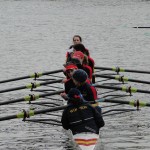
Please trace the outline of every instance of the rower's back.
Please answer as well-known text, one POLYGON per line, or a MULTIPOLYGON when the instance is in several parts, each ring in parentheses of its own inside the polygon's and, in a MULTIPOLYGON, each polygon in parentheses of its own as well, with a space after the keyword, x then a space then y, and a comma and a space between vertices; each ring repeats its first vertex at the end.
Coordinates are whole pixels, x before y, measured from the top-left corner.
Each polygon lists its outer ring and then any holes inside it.
POLYGON ((97 112, 97 110, 87 103, 83 98, 79 90, 75 89, 71 89, 68 94, 69 102, 68 100, 69 105, 64 111, 62 117, 62 122, 63 128, 68 130, 69 129, 71 130, 73 134, 81 133, 85 132, 89 132, 98 134, 99 133, 99 129, 104 126, 104 121, 100 113, 97 112))

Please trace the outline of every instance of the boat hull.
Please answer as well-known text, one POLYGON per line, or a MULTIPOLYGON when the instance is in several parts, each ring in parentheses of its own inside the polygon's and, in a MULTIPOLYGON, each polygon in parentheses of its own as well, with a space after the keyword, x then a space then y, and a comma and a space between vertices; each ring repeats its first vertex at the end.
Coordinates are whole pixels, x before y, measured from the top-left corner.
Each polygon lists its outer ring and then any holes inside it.
POLYGON ((74 135, 72 134, 71 130, 68 130, 66 131, 67 135, 71 141, 73 145, 74 148, 80 150, 96 150, 98 146, 98 144, 100 140, 99 135, 97 134, 85 132, 86 133, 81 133, 74 135))

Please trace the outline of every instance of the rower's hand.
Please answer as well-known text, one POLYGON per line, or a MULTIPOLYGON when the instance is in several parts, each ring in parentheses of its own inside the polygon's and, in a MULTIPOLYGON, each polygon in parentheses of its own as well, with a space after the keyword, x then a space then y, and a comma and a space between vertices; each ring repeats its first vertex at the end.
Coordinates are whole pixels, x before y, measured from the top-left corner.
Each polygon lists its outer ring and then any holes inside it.
POLYGON ((65 93, 61 93, 60 96, 66 100, 68 99, 67 94, 65 93))
POLYGON ((62 83, 66 83, 67 79, 68 78, 64 78, 62 81, 62 83))

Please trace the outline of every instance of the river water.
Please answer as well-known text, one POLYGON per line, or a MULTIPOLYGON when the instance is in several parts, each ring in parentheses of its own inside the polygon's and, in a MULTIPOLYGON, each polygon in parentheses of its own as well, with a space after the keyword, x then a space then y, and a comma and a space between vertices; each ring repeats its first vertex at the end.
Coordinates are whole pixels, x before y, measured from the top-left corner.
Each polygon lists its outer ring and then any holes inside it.
MULTIPOLYGON (((143 70, 150 70, 150 29, 136 29, 131 27, 142 26, 140 27, 150 26, 150 1, 146 0, 60 0, 0 0, 0 7, 0 80, 23 76, 27 75, 34 72, 41 72, 59 69, 62 68, 62 64, 64 63, 66 51, 71 44, 73 35, 77 34, 81 35, 83 39, 83 43, 89 50, 96 63, 96 66, 110 67, 117 66, 123 67, 128 69, 143 70)), ((0 122, 0 149, 3 150, 9 149, 14 150, 16 149, 27 150, 58 150, 73 149, 69 147, 68 140, 61 127, 42 124, 30 123, 25 123, 18 119, 6 121, 0 122)), ((105 150, 119 150, 123 149, 134 150, 150 150, 150 134, 149 108, 142 108, 141 111, 125 113, 118 115, 108 116, 104 118, 106 124, 102 131, 101 135, 102 139, 101 143, 102 145, 100 149, 105 150)), ((22 103, 0 106, 0 116, 5 116, 15 114, 23 109, 28 109, 29 106, 23 102, 22 103)), ((13 98, 20 98, 29 92, 24 91, 18 92, 13 92, 0 94, 0 100, 3 101, 13 98)), ((28 81, 24 80, 0 85, 0 89, 22 85, 28 81)), ((127 73, 128 77, 149 81, 149 75, 127 73)), ((134 98, 139 98, 146 101, 149 101, 149 94, 134 94, 134 98)), ((139 88, 147 90, 150 89, 148 85, 134 84, 139 88)))

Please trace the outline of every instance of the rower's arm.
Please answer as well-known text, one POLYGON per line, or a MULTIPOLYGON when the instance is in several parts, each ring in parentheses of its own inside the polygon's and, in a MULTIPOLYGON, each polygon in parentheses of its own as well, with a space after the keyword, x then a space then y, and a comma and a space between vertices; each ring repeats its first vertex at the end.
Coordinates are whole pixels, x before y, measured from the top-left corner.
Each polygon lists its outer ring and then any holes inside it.
POLYGON ((93 107, 94 111, 94 116, 96 123, 100 129, 102 127, 106 124, 105 123, 101 114, 94 108, 93 107))
POLYGON ((68 130, 69 128, 69 123, 67 117, 67 111, 65 109, 62 115, 61 122, 64 129, 68 130))

